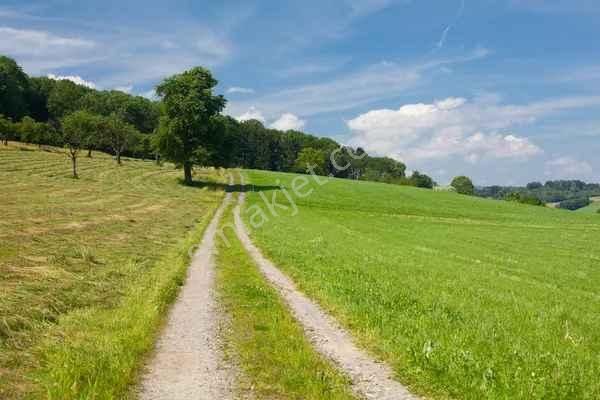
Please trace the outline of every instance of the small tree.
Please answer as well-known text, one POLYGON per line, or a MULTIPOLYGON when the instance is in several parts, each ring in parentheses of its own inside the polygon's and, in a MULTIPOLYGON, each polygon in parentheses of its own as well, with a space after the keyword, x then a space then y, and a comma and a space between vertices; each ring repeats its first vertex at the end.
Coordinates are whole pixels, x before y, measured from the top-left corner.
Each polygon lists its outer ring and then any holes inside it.
POLYGON ((68 150, 72 164, 73 178, 78 178, 77 169, 77 160, 80 150, 84 149, 91 136, 98 137, 98 133, 101 123, 100 119, 97 115, 84 111, 76 111, 64 117, 62 121, 63 137, 63 141, 68 150))
POLYGON ((451 186, 455 188, 458 193, 466 195, 473 195, 475 189, 471 179, 465 176, 457 176, 452 181, 451 186))
POLYGON ((140 135, 133 125, 125 122, 114 114, 109 117, 103 119, 102 127, 103 131, 103 135, 114 153, 118 164, 121 165, 121 156, 123 152, 130 148, 132 148, 139 142, 140 135))
POLYGON ((418 171, 414 171, 412 175, 409 179, 410 184, 417 187, 422 188, 432 189, 435 184, 435 183, 432 178, 425 174, 422 174, 418 171))
POLYGON ((185 183, 189 185, 192 181, 192 167, 198 160, 198 149, 203 146, 208 149, 208 145, 215 140, 214 136, 218 133, 211 129, 210 119, 222 111, 226 102, 223 96, 213 96, 213 89, 218 83, 207 69, 197 67, 166 79, 157 87, 156 92, 162 99, 165 115, 161 120, 161 126, 158 130, 157 142, 161 155, 179 165, 183 166, 185 183))
POLYGON ((8 140, 13 139, 14 137, 14 130, 15 128, 11 120, 7 118, 4 118, 4 116, 0 114, 0 141, 1 139, 6 147, 8 144, 8 140))
POLYGON ((326 171, 326 156, 324 152, 320 150, 310 147, 302 149, 299 153, 295 163, 295 170, 298 172, 308 172, 312 170, 318 175, 325 175, 326 171))

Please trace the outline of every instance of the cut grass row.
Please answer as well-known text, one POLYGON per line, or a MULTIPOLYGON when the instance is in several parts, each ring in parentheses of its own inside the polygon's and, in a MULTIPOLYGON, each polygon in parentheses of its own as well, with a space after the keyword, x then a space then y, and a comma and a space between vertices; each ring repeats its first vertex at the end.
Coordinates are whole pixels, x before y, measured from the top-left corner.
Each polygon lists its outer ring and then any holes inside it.
MULTIPOLYGON (((258 399, 286 399, 331 400, 352 399, 347 379, 341 375, 326 361, 317 354, 305 337, 302 329, 293 318, 274 289, 267 284, 255 265, 243 248, 232 229, 222 229, 229 245, 220 239, 218 249, 218 273, 217 277, 220 299, 230 318, 230 327, 228 333, 229 350, 232 358, 237 360, 244 376, 240 390, 242 395, 249 394, 258 399)), ((230 208, 220 226, 233 226, 233 221, 230 208)))
MULTIPOLYGON (((600 399, 600 314, 600 267, 600 221, 593 217, 548 209, 375 183, 332 180, 321 186, 313 182, 302 190, 314 189, 309 196, 296 199, 298 215, 278 209, 279 217, 271 216, 259 192, 250 193, 244 218, 249 226, 258 206, 269 216, 268 221, 252 235, 261 248, 310 295, 341 320, 365 347, 390 362, 401 381, 417 392, 437 398, 496 399, 600 399)), ((250 182, 261 188, 281 184, 290 191, 295 175, 248 170, 250 182)), ((276 201, 286 204, 285 198, 280 192, 276 201)), ((270 200, 273 191, 262 191, 270 200)))
MULTIPOLYGON (((68 158, 58 150, 42 151, 18 144, 0 147, 0 180, 2 184, 2 216, 0 229, 0 399, 29 398, 123 398, 133 380, 142 354, 152 346, 155 332, 165 307, 172 298, 187 266, 187 249, 198 241, 204 227, 222 198, 223 191, 181 186, 178 182, 179 173, 170 166, 158 167, 149 162, 128 160, 120 167, 108 156, 96 152, 92 159, 80 158, 80 180, 71 179, 68 158)), ((222 180, 218 173, 206 170, 195 178, 208 181, 222 180)))

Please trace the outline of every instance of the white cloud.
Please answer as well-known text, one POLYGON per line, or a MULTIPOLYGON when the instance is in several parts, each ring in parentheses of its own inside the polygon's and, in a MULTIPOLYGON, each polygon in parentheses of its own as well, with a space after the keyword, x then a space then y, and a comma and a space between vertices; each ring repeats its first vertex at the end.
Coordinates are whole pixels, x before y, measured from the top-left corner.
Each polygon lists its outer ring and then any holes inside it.
POLYGON ((53 34, 45 31, 15 29, 8 27, 0 27, 0 36, 2 39, 0 42, 0 53, 5 53, 17 56, 26 56, 35 55, 39 56, 50 55, 55 55, 57 51, 62 54, 66 52, 74 50, 78 51, 91 49, 95 46, 95 42, 79 38, 71 38, 59 36, 53 34))
POLYGON ((85 80, 79 76, 74 75, 70 76, 63 76, 52 74, 48 74, 47 77, 54 80, 68 80, 75 83, 79 85, 85 86, 92 89, 96 89, 97 88, 96 84, 90 81, 85 80))
POLYGON ((101 59, 94 51, 97 46, 95 42, 81 38, 60 36, 46 31, 23 29, 16 29, 8 27, 0 27, 0 53, 15 57, 28 73, 39 74, 57 68, 79 65, 101 59))
POLYGON ((265 122, 265 118, 261 111, 257 109, 254 107, 250 107, 246 112, 236 117, 237 120, 241 122, 254 119, 259 121, 263 123, 265 122))
POLYGON ((283 131, 292 130, 300 130, 304 127, 306 122, 295 115, 291 113, 284 113, 275 121, 270 125, 271 128, 283 131))
POLYGON ((542 149, 528 138, 513 133, 516 128, 531 123, 544 116, 557 113, 562 110, 600 105, 600 96, 578 97, 549 100, 523 105, 502 105, 496 96, 484 96, 469 102, 463 98, 449 98, 429 104, 406 104, 396 110, 384 109, 370 111, 346 122, 352 133, 351 145, 363 147, 375 153, 392 156, 408 162, 459 157, 470 163, 475 163, 482 159, 527 159, 542 153, 542 149))
POLYGON ((119 86, 114 88, 114 90, 120 91, 126 93, 131 93, 133 89, 133 85, 126 85, 124 86, 119 86))
POLYGON ((545 175, 554 179, 585 179, 591 177, 593 170, 591 165, 586 161, 578 160, 568 156, 560 156, 545 163, 545 175))
POLYGON ((233 86, 235 87, 229 87, 226 92, 226 93, 231 94, 235 93, 246 94, 251 94, 255 92, 254 89, 250 88, 240 87, 233 86))

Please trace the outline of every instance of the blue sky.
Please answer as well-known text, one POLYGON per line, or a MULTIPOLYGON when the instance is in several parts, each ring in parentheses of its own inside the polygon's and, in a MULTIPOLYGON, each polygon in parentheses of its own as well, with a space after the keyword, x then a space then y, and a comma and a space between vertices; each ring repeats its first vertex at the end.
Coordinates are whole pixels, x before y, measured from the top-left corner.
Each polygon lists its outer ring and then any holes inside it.
POLYGON ((132 1, 2 0, 0 7, 0 53, 14 57, 31 75, 49 75, 83 81, 100 89, 118 89, 147 96, 163 77, 196 65, 209 67, 220 81, 219 90, 230 100, 226 112, 238 118, 260 118, 266 125, 284 129, 295 128, 367 149, 371 153, 395 157, 406 162, 409 169, 427 172, 443 184, 459 173, 472 176, 477 184, 522 184, 532 180, 571 178, 600 182, 600 0, 451 0, 227 1, 132 1))

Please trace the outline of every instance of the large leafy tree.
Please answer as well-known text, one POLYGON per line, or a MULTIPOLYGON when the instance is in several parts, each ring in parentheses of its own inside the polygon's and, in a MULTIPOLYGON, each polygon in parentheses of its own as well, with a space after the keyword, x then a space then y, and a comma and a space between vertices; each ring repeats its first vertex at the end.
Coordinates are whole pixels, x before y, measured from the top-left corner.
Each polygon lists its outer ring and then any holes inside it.
POLYGON ((319 175, 325 175, 326 171, 327 162, 326 158, 326 154, 321 150, 309 147, 303 149, 298 155, 296 162, 295 168, 297 172, 313 172, 319 175))
POLYGON ((218 83, 207 69, 196 67, 166 79, 157 87, 156 92, 162 99, 166 118, 161 119, 161 126, 158 130, 157 142, 162 156, 184 168, 184 180, 186 184, 192 184, 192 166, 202 163, 205 159, 207 145, 216 139, 212 136, 219 132, 211 129, 211 119, 222 111, 227 102, 222 95, 213 95, 213 89, 218 83))
POLYGON ((19 120, 28 113, 29 80, 27 76, 16 62, 12 59, 4 56, 0 56, 0 113, 10 118, 15 121, 19 120))

